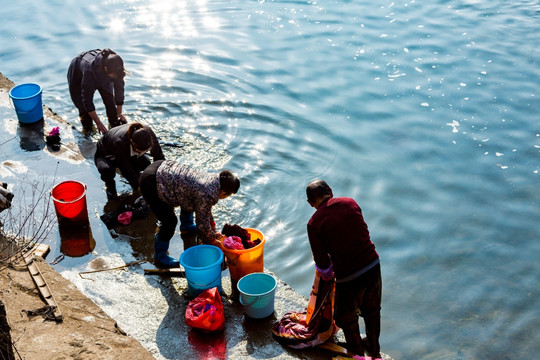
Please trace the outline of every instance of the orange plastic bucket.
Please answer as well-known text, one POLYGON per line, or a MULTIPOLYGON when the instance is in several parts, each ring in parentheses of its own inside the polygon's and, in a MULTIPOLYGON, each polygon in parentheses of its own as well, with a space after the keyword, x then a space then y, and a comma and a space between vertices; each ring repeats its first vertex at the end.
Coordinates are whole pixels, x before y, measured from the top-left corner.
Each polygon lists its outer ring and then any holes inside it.
POLYGON ((238 281, 244 276, 256 272, 263 272, 264 268, 264 256, 263 252, 265 240, 263 233, 255 229, 245 228, 251 235, 251 242, 257 239, 261 239, 261 243, 254 247, 249 249, 241 250, 228 249, 220 242, 220 246, 223 252, 226 257, 231 279, 238 281))
POLYGON ((52 189, 51 194, 59 222, 66 220, 76 223, 83 222, 88 222, 88 216, 86 200, 86 184, 77 181, 69 180, 58 184, 52 189))

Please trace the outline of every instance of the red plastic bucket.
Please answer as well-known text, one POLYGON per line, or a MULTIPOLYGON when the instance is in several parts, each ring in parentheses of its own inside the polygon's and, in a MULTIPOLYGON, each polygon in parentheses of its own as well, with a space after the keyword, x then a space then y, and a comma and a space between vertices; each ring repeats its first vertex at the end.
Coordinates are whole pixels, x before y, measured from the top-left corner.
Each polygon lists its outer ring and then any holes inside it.
POLYGON ((59 222, 66 220, 75 223, 84 222, 88 222, 88 216, 86 200, 86 184, 77 181, 69 180, 58 184, 52 189, 51 194, 59 222))

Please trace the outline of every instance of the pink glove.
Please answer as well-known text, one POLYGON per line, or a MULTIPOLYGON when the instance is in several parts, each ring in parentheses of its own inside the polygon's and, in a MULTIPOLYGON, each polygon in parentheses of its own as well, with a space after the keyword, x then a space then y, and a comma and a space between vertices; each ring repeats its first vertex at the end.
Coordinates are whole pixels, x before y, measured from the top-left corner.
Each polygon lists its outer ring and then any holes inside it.
POLYGON ((316 264, 315 266, 317 270, 320 274, 323 280, 328 281, 333 279, 335 275, 334 274, 333 269, 333 265, 332 264, 326 269, 320 269, 316 264))

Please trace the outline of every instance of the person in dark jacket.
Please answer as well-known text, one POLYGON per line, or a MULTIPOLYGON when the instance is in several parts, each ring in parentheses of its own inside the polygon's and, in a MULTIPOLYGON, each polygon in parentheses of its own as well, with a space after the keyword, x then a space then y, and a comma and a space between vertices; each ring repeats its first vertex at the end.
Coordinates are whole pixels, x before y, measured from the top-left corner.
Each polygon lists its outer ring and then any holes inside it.
POLYGON ((154 238, 154 260, 156 266, 165 268, 178 267, 180 262, 167 254, 170 240, 174 234, 175 229, 178 222, 175 212, 175 207, 180 207, 180 230, 196 230, 202 243, 209 244, 214 244, 222 235, 216 231, 211 209, 220 199, 224 199, 237 192, 240 186, 240 180, 228 170, 224 170, 219 173, 207 173, 196 170, 187 165, 169 160, 156 161, 145 169, 140 178, 140 186, 143 197, 161 223, 160 227, 154 238), (195 213, 196 225, 194 222, 193 213, 195 213))
POLYGON ((107 198, 112 199, 117 197, 115 181, 116 169, 119 168, 122 175, 129 183, 134 191, 138 191, 140 174, 151 162, 145 153, 149 151, 154 161, 160 160, 164 160, 164 156, 156 136, 152 129, 136 122, 129 124, 124 124, 113 128, 106 133, 99 139, 94 159, 97 169, 101 175, 101 179, 105 182, 107 198))
POLYGON ((71 99, 79 111, 79 116, 84 129, 90 130, 94 121, 100 134, 107 132, 107 128, 102 122, 96 112, 93 97, 96 90, 99 92, 104 103, 109 123, 111 127, 126 123, 126 119, 122 113, 122 109, 124 101, 124 81, 125 71, 122 58, 110 49, 97 49, 83 52, 73 59, 68 69, 67 77, 71 99))
POLYGON ((337 326, 343 330, 347 344, 347 348, 355 354, 363 356, 365 351, 374 358, 381 358, 379 341, 380 331, 380 319, 382 284, 379 256, 376 251, 360 208, 356 202, 351 198, 344 197, 334 198, 332 190, 324 180, 316 180, 309 183, 306 189, 307 201, 316 210, 307 225, 307 231, 315 265, 324 280, 335 278, 336 284, 335 292, 334 317, 337 326), (364 345, 361 338, 358 321, 358 312, 363 317, 367 340, 364 345))

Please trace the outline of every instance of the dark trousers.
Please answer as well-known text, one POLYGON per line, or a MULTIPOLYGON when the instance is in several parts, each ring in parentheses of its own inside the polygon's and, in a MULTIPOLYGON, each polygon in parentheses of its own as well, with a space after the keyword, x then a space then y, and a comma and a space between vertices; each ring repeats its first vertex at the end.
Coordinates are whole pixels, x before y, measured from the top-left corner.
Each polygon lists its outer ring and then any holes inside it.
POLYGON ((380 318, 382 287, 382 282, 380 264, 376 266, 355 279, 341 283, 336 283, 334 310, 334 318, 337 326, 350 333, 359 331, 358 318, 359 314, 364 320, 368 349, 372 353, 377 355, 380 351, 379 339, 380 333, 380 318))
MULTIPOLYGON (((96 152, 94 160, 97 168, 100 174, 101 179, 108 185, 114 182, 117 167, 116 161, 105 155, 100 154, 96 152)), ((139 157, 131 157, 129 160, 133 169, 139 173, 146 169, 151 163, 151 162, 147 155, 143 155, 139 157)), ((133 187, 136 187, 132 190, 136 191, 137 184, 129 184, 133 187)))
MULTIPOLYGON (((93 123, 92 119, 84 107, 82 99, 82 73, 80 70, 79 65, 80 59, 75 57, 72 61, 68 69, 67 77, 68 81, 70 95, 73 102, 79 111, 79 115, 82 124, 85 129, 90 129, 93 123)), ((110 126, 113 127, 120 124, 118 117, 117 110, 113 94, 103 89, 98 88, 98 90, 105 106, 107 116, 110 126)))
POLYGON ((146 168, 141 175, 140 180, 140 187, 141 193, 147 203, 150 207, 161 224, 158 234, 159 241, 164 241, 168 242, 173 236, 178 221, 173 207, 162 201, 159 197, 157 189, 156 173, 163 160, 160 160, 153 163, 146 168))

